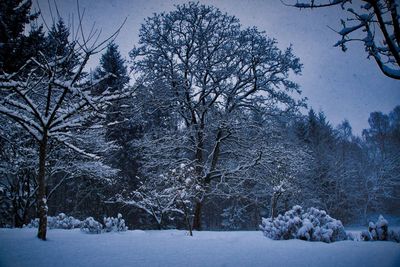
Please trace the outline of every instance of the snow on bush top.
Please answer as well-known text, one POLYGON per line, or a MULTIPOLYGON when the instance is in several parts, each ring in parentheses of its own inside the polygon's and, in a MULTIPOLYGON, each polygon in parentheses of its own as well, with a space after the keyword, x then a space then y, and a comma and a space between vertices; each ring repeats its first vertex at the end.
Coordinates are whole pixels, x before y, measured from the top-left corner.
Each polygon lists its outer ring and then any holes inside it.
POLYGON ((346 233, 340 220, 337 220, 329 216, 325 211, 314 208, 309 208, 305 213, 301 206, 297 205, 283 215, 279 215, 275 219, 267 218, 262 218, 262 223, 259 227, 266 237, 277 240, 298 239, 312 241, 321 241, 329 243, 346 239, 346 233))

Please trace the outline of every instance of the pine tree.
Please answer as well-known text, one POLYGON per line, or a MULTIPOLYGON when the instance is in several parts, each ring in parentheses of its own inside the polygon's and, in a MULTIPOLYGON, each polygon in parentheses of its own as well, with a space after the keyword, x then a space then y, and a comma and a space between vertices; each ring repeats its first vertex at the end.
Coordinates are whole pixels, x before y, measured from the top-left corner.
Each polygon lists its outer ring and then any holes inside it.
POLYGON ((103 80, 97 87, 98 93, 102 93, 104 91, 108 89, 112 92, 118 90, 126 85, 129 81, 129 77, 127 73, 127 68, 125 64, 125 61, 122 57, 118 49, 118 45, 112 42, 107 46, 106 52, 101 56, 100 63, 100 67, 97 68, 94 77, 96 79, 103 77, 109 74, 113 75, 103 80))
POLYGON ((61 17, 60 17, 57 22, 53 24, 50 30, 47 35, 46 40, 46 55, 52 58, 65 57, 69 59, 61 63, 58 70, 71 77, 73 73, 73 69, 78 63, 78 56, 75 52, 74 47, 74 43, 70 42, 70 30, 61 17))
POLYGON ((9 73, 18 70, 26 60, 27 58, 23 56, 19 53, 23 44, 24 35, 23 33, 26 25, 37 17, 39 13, 31 13, 31 7, 32 3, 30 0, 26 1, 20 0, 2 0, 0 3, 0 75, 3 71, 9 73))
MULTIPOLYGON (((94 80, 103 79, 94 89, 94 94, 101 94, 107 91, 112 93, 121 89, 129 83, 129 78, 125 61, 122 57, 118 49, 118 45, 112 42, 107 47, 106 52, 100 57, 100 65, 96 70, 94 74, 94 80)), ((129 114, 132 103, 128 103, 133 99, 124 99, 114 103, 114 105, 109 107, 107 114, 106 122, 109 126, 107 128, 107 135, 108 139, 116 141, 119 145, 124 145, 130 138, 126 138, 129 133, 128 119, 131 114, 129 114)))
MULTIPOLYGON (((141 134, 142 128, 140 123, 134 119, 134 110, 133 112, 134 100, 132 96, 115 102, 107 111, 105 123, 107 140, 115 143, 119 148, 108 156, 109 163, 114 167, 120 170, 119 174, 121 187, 127 186, 124 182, 127 182, 137 175, 138 169, 138 164, 135 153, 132 151, 130 143, 137 138, 141 134)), ((116 44, 112 42, 108 44, 106 50, 100 59, 100 65, 95 71, 93 76, 95 80, 103 79, 94 89, 94 94, 101 94, 107 92, 115 92, 128 85, 129 78, 125 61, 122 57, 116 44)))

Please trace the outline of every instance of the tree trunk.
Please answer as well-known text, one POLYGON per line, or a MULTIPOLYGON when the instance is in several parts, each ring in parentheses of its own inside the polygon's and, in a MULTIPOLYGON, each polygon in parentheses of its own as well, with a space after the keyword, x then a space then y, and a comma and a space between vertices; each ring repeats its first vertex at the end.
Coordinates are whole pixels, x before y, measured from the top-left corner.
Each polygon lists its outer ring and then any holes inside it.
POLYGON ((367 216, 368 217, 367 213, 368 215, 369 198, 365 203, 364 205, 363 214, 363 219, 365 224, 367 225, 369 224, 368 220, 367 216))
MULTIPOLYGON (((203 161, 203 157, 204 143, 203 137, 204 138, 203 134, 204 124, 201 124, 200 127, 202 127, 197 133, 197 140, 196 155, 195 155, 197 163, 196 170, 198 177, 202 177, 204 165, 203 161)), ((199 231, 201 230, 201 213, 202 205, 201 201, 196 201, 194 218, 193 221, 193 229, 199 231)), ((205 184, 208 181, 204 181, 205 184)))
POLYGON ((277 203, 276 198, 274 193, 273 196, 271 198, 271 207, 270 216, 272 220, 274 219, 276 212, 276 207, 277 203))
MULTIPOLYGON (((216 139, 216 143, 214 151, 212 155, 212 158, 210 170, 209 174, 216 169, 217 164, 219 159, 220 152, 220 148, 221 140, 223 132, 220 128, 217 133, 216 139)), ((202 200, 202 201, 198 201, 196 204, 194 218, 193 225, 193 229, 200 231, 202 229, 201 222, 201 218, 202 202, 203 200, 204 202, 204 196, 202 200)), ((204 144, 205 143, 201 142, 201 148, 198 144, 198 149, 201 153, 202 154, 198 153, 200 157, 196 155, 197 157, 198 162, 202 162, 203 158, 202 153, 204 144)), ((208 176, 207 176, 204 181, 204 185, 209 185, 211 181, 210 177, 208 176)))
MULTIPOLYGON (((19 181, 18 180, 15 191, 15 195, 12 202, 14 218, 13 223, 14 227, 18 228, 22 228, 26 222, 30 203, 30 198, 28 194, 28 196, 24 195, 25 192, 29 192, 29 182, 27 189, 25 186, 21 185, 19 181)), ((25 183, 24 181, 23 184, 25 183)))
POLYGON ((46 240, 47 224, 47 211, 48 211, 46 194, 45 187, 45 172, 46 154, 47 140, 47 136, 45 133, 39 147, 39 160, 38 185, 38 193, 37 197, 39 222, 38 235, 37 235, 39 239, 46 240))
POLYGON ((271 198, 271 215, 270 213, 271 219, 274 219, 276 217, 277 211, 277 206, 279 198, 281 195, 281 193, 279 193, 275 192, 275 194, 274 192, 271 198))
POLYGON ((18 210, 17 210, 15 211, 14 212, 14 227, 18 228, 22 228, 24 223, 23 222, 23 221, 19 215, 18 212, 18 210))
POLYGON ((195 210, 194 218, 193 223, 193 229, 196 230, 200 231, 202 227, 201 224, 201 217, 202 201, 201 203, 200 201, 196 203, 195 210))
POLYGON ((184 211, 184 215, 186 223, 187 228, 189 232, 189 235, 192 236, 193 236, 193 230, 192 232, 193 228, 192 225, 190 221, 190 215, 188 209, 183 201, 181 200, 184 211))
POLYGON ((185 216, 186 218, 186 222, 190 237, 191 236, 193 236, 192 227, 192 225, 191 225, 189 216, 186 212, 185 216))
POLYGON ((12 203, 13 222, 13 226, 17 228, 22 228, 23 224, 21 220, 21 218, 19 214, 20 208, 19 202, 20 198, 18 195, 18 190, 19 192, 18 184, 16 187, 15 197, 14 195, 12 203))

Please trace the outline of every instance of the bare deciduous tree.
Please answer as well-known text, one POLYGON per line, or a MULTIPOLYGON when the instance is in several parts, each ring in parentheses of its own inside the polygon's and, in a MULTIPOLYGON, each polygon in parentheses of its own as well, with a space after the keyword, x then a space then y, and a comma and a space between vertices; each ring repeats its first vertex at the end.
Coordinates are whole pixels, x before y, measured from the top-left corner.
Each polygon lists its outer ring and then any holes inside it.
POLYGON ((61 55, 44 51, 39 51, 38 56, 30 58, 18 71, 11 73, 1 73, 0 78, 0 88, 2 97, 0 101, 0 113, 15 121, 19 126, 32 136, 38 145, 39 164, 37 178, 38 187, 37 196, 38 213, 40 221, 38 232, 38 237, 46 241, 47 210, 46 175, 46 168, 49 142, 53 140, 61 143, 74 151, 87 157, 96 158, 95 154, 89 153, 80 147, 78 135, 80 130, 84 127, 96 116, 101 114, 102 110, 114 100, 124 97, 128 93, 120 91, 116 92, 105 91, 100 95, 92 96, 91 91, 92 87, 102 81, 91 81, 84 72, 85 67, 91 56, 101 51, 107 42, 116 36, 119 30, 104 41, 99 41, 100 32, 93 30, 87 35, 83 29, 82 22, 83 16, 80 12, 78 6, 79 22, 78 29, 70 42, 63 48, 65 52, 61 55), (66 66, 73 66, 66 71, 66 66))
MULTIPOLYGON (((187 160, 195 166, 198 183, 208 189, 214 181, 234 176, 256 164, 261 157, 257 148, 249 148, 251 136, 247 137, 243 133, 251 127, 250 112, 275 107, 279 104, 284 109, 294 109, 300 104, 288 95, 293 91, 300 92, 297 84, 289 80, 288 76, 292 72, 298 74, 301 70, 299 59, 294 56, 290 47, 283 52, 277 48, 275 40, 267 37, 255 28, 242 29, 238 19, 223 13, 216 8, 192 2, 184 5, 178 5, 176 10, 169 13, 157 14, 146 20, 140 31, 139 47, 132 49, 133 69, 139 73, 147 91, 152 93, 155 108, 159 110, 168 110, 168 114, 176 119, 175 129, 170 130, 172 143, 165 142, 168 136, 166 131, 158 140, 165 140, 160 142, 153 138, 153 147, 157 150, 164 148, 164 162, 176 163, 176 159, 187 160), (238 151, 244 145, 245 149, 238 151)), ((201 212, 203 199, 198 199, 195 210, 194 229, 201 229, 201 212)))

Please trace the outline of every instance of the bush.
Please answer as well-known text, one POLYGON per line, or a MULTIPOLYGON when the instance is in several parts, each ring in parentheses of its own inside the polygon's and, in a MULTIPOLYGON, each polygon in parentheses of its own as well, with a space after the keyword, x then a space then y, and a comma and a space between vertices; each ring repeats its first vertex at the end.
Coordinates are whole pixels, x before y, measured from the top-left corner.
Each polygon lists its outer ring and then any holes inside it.
MULTIPOLYGON (((47 219, 48 221, 47 227, 50 229, 69 229, 80 228, 83 232, 88 233, 92 233, 99 234, 103 232, 114 232, 125 231, 129 228, 125 224, 125 220, 123 219, 121 214, 118 214, 116 218, 112 217, 104 217, 104 230, 102 224, 94 219, 93 217, 89 217, 82 221, 71 216, 68 216, 61 212, 59 215, 53 217, 49 215, 47 219)), ((33 228, 38 228, 39 224, 39 220, 37 217, 24 227, 33 228)))
POLYGON ((388 229, 388 221, 381 215, 380 215, 377 222, 376 223, 370 222, 369 225, 368 230, 361 233, 361 240, 366 241, 389 241, 400 242, 400 233, 388 229))
POLYGON ((39 224, 39 218, 34 218, 36 219, 32 219, 31 222, 26 225, 22 226, 24 227, 29 228, 38 228, 39 224))
POLYGON ((260 227, 266 237, 276 240, 298 239, 310 241, 322 241, 328 243, 347 239, 346 233, 340 220, 337 220, 329 216, 325 211, 314 208, 309 208, 305 213, 301 206, 295 206, 283 215, 279 215, 275 219, 267 218, 263 218, 260 227))
MULTIPOLYGON (((58 215, 53 217, 48 215, 47 220, 47 227, 50 229, 69 229, 80 228, 82 223, 82 221, 71 216, 68 216, 63 213, 61 213, 58 215)), ((39 220, 40 219, 36 218, 30 222, 26 227, 31 228, 38 228, 39 222, 39 220)))
POLYGON ((92 234, 100 234, 102 231, 103 227, 101 223, 97 221, 92 217, 87 217, 82 223, 81 227, 81 231, 92 234))
POLYGON ((346 232, 347 238, 347 240, 356 241, 361 241, 361 237, 359 233, 350 232, 346 232))
POLYGON ((120 213, 118 213, 117 218, 111 217, 104 217, 104 221, 103 219, 104 225, 104 231, 107 232, 116 232, 125 231, 129 228, 125 225, 125 221, 120 213))
POLYGON ((65 215, 64 213, 60 213, 58 216, 52 217, 48 217, 48 227, 51 229, 69 229, 80 228, 82 223, 79 219, 75 219, 74 217, 65 215))

